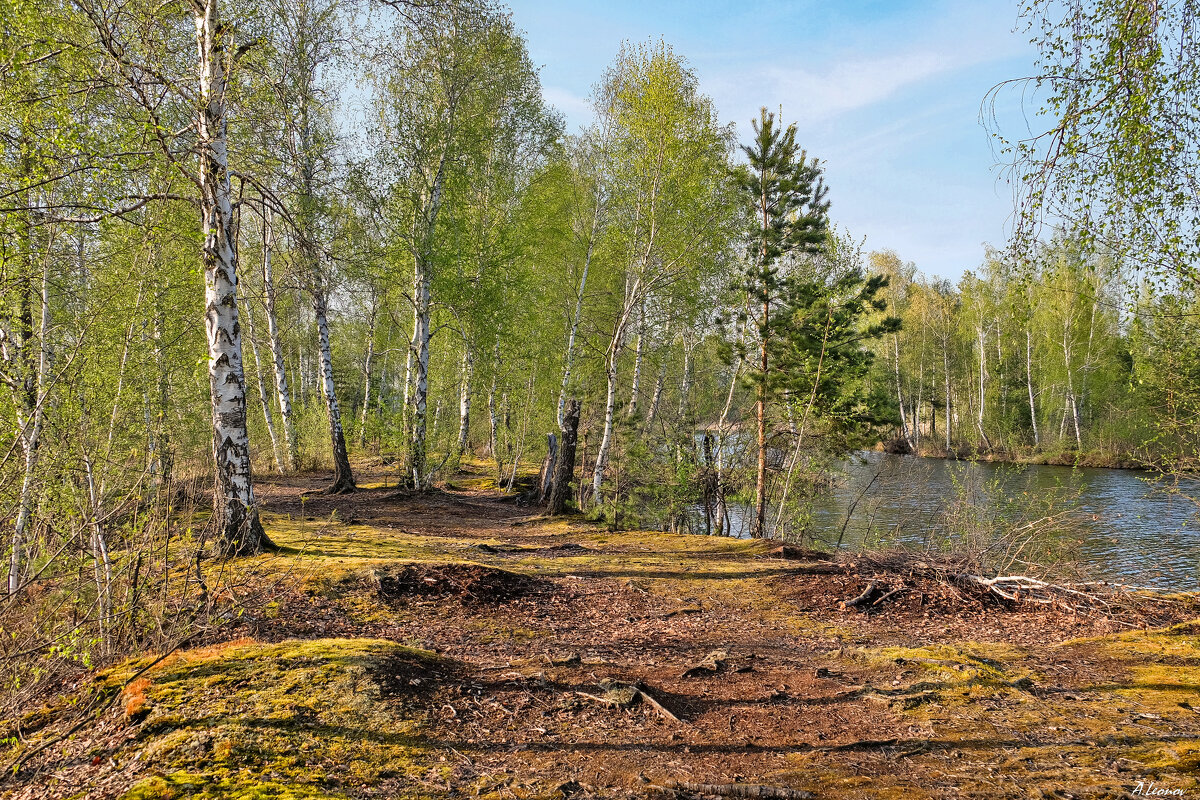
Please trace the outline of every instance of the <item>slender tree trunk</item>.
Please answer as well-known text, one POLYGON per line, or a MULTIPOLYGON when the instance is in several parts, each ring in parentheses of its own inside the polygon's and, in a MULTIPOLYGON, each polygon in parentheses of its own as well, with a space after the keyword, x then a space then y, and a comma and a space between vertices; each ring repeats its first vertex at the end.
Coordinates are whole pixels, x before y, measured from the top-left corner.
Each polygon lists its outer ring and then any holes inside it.
POLYGON ((253 311, 250 304, 246 301, 246 327, 247 339, 251 349, 255 367, 255 376, 265 423, 271 443, 273 456, 279 474, 285 473, 285 462, 277 436, 271 406, 270 396, 264 381, 253 326, 253 311))
POLYGON ((498 431, 498 419, 496 397, 500 359, 499 343, 497 339, 494 350, 493 367, 493 375, 488 394, 489 430, 489 449, 496 466, 497 486, 501 480, 503 475, 503 459, 499 450, 498 431))
POLYGON ((557 421, 560 427, 564 424, 564 409, 573 363, 574 347, 582 312, 582 306, 590 264, 593 255, 595 236, 599 220, 599 211, 598 206, 593 219, 580 280, 576 294, 576 301, 567 343, 566 353, 563 376, 557 407, 557 421))
POLYGON ((529 375, 527 386, 527 396, 522 415, 521 431, 517 440, 515 452, 513 456, 511 470, 507 485, 507 491, 512 491, 527 436, 529 412, 533 404, 533 391, 536 375, 535 371, 529 375))
POLYGON ((617 389, 617 371, 615 359, 610 359, 610 363, 606 365, 606 400, 603 433, 593 469, 593 503, 599 505, 602 501, 602 484, 612 437, 615 412, 617 389))
POLYGON ((358 435, 358 446, 361 449, 366 447, 366 432, 372 399, 371 395, 372 385, 372 374, 375 344, 375 330, 376 308, 373 302, 368 325, 370 329, 368 337, 367 350, 364 362, 363 399, 360 415, 358 435))
POLYGON ((618 367, 618 361, 624 345, 625 333, 641 288, 640 278, 634 277, 627 274, 622 311, 617 321, 605 356, 606 392, 605 418, 602 437, 596 456, 592 475, 593 493, 592 502, 597 505, 603 503, 602 484, 612 440, 616 402, 618 367))
POLYGON ((629 404, 627 408, 627 416, 632 417, 636 415, 638 407, 641 377, 644 355, 645 323, 644 303, 640 315, 639 329, 636 342, 634 367, 629 404))
POLYGON ((951 397, 951 386, 949 368, 949 358, 948 354, 949 346, 949 342, 943 342, 943 349, 944 384, 945 398, 945 442, 946 452, 948 455, 952 452, 951 433, 952 406, 951 397))
POLYGON ((1032 350, 1031 333, 1027 328, 1025 332, 1026 342, 1026 378, 1030 416, 1034 439, 1035 448, 1040 448, 1040 437, 1038 427, 1038 418, 1032 378, 1032 350))
POLYGON ((263 251, 263 278, 264 302, 275 385, 275 391, 283 432, 286 455, 286 470, 293 473, 298 467, 298 447, 283 349, 276 313, 276 293, 273 279, 272 262, 273 246, 272 213, 264 207, 263 251))
POLYGON ((906 414, 901 378, 899 336, 894 333, 893 338, 894 370, 894 377, 901 423, 901 435, 909 449, 915 452, 916 446, 913 435, 910 430, 906 414))
POLYGON ((684 352, 683 373, 680 388, 680 393, 678 409, 678 416, 681 421, 686 419, 688 410, 693 368, 693 346, 690 340, 690 336, 685 336, 683 344, 684 352))
MULTIPOLYGON (((33 357, 34 338, 31 302, 32 285, 22 286, 21 310, 19 323, 21 330, 17 356, 23 368, 20 382, 17 387, 18 439, 22 446, 24 461, 17 515, 13 529, 8 577, 8 594, 14 595, 21 587, 24 550, 32 521, 36 477, 45 412, 44 405, 49 374, 48 337, 50 322, 48 259, 43 258, 40 297, 41 308, 36 366, 33 357)), ((32 230, 29 231, 29 260, 33 261, 32 230)))
POLYGON ((251 554, 271 545, 260 522, 252 485, 241 339, 237 303, 237 256, 228 161, 225 70, 228 29, 220 22, 218 0, 197 0, 194 13, 199 59, 199 123, 198 127, 203 245, 203 262, 206 290, 205 324, 207 336, 212 407, 215 483, 213 523, 228 554, 251 554))
POLYGON ((324 286, 314 287, 312 298, 313 310, 318 332, 319 363, 321 374, 321 391, 325 404, 330 436, 334 469, 333 483, 325 490, 327 494, 341 494, 356 491, 356 486, 349 460, 334 380, 332 351, 327 316, 327 304, 324 286))
POLYGON ((766 531, 766 493, 767 445, 766 396, 769 364, 768 351, 768 336, 770 316, 770 301, 765 301, 762 306, 762 335, 760 339, 760 379, 756 387, 756 427, 757 463, 755 493, 755 515, 752 536, 756 538, 764 536, 766 531))
POLYGON ((413 376, 412 417, 410 431, 407 473, 413 477, 416 488, 423 486, 426 467, 426 431, 427 419, 429 351, 431 332, 431 297, 430 293, 431 279, 425 264, 418 260, 414 278, 414 297, 416 301, 414 319, 414 331, 412 343, 414 372, 413 376))
POLYGON ((435 175, 427 209, 424 234, 414 261, 414 330, 412 344, 415 372, 413 379, 413 397, 407 472, 413 477, 415 487, 421 489, 425 479, 427 454, 426 427, 431 328, 431 296, 433 239, 442 198, 445 164, 445 156, 442 157, 435 175))
POLYGON ((474 363, 473 355, 470 346, 464 342, 460 396, 460 419, 457 443, 457 451, 459 458, 466 452, 469 446, 471 399, 471 384, 473 379, 474 363))
POLYGON ((986 363, 985 332, 982 326, 978 326, 979 346, 979 387, 977 417, 977 428, 986 449, 991 450, 991 443, 984 430, 985 385, 986 377, 986 363))

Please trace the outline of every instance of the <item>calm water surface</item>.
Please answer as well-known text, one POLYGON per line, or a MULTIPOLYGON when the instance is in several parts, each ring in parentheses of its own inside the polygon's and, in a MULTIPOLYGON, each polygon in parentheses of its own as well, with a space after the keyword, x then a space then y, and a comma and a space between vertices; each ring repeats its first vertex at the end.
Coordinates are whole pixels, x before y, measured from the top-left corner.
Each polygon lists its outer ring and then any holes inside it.
MULTIPOLYGON (((844 465, 847 474, 818 500, 813 528, 830 546, 841 536, 843 548, 886 544, 923 545, 941 525, 946 507, 991 503, 998 493, 1035 507, 1052 496, 1060 498, 1060 505, 1074 508, 1063 523, 1076 545, 1076 556, 1095 578, 1139 586, 1181 590, 1200 590, 1200 508, 1191 501, 1162 490, 1147 473, 1123 470, 971 463, 866 452, 844 465)), ((749 507, 731 507, 731 526, 736 534, 748 533, 749 507)))

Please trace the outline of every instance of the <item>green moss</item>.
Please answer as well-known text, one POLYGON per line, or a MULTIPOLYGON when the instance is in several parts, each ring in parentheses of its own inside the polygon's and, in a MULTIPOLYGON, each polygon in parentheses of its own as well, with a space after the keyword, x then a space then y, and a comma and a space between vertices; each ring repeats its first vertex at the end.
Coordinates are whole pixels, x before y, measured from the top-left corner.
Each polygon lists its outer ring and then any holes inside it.
POLYGON ((428 769, 421 766, 426 747, 416 722, 383 697, 379 677, 403 663, 406 669, 426 670, 438 666, 436 656, 383 641, 337 639, 266 644, 246 641, 178 654, 146 673, 145 693, 147 713, 134 745, 141 761, 155 771, 125 794, 125 800, 180 797, 221 798, 285 798, 340 797, 353 790, 391 780, 406 788, 406 778, 428 769))

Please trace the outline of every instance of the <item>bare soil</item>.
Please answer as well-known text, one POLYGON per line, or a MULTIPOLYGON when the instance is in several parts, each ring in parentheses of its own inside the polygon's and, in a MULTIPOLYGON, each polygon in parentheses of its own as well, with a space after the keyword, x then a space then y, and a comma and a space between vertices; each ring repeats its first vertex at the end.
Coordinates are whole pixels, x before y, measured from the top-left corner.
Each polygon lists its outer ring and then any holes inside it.
MULTIPOLYGON (((415 720, 421 744, 407 778, 374 775, 298 796, 379 796, 380 788, 423 796, 520 798, 621 797, 688 793, 666 783, 757 784, 812 792, 820 797, 1133 797, 1140 783, 1191 793, 1200 791, 1200 643, 1190 601, 1150 604, 1138 622, 1040 607, 997 603, 929 581, 803 552, 781 557, 764 544, 647 532, 610 532, 578 519, 549 520, 503 499, 478 476, 461 476, 439 491, 416 496, 381 487, 341 496, 319 495, 323 475, 266 481, 259 489, 269 533, 286 549, 274 562, 295 573, 270 609, 250 609, 222 635, 260 643, 371 639, 419 648, 440 657, 433 662, 403 654, 370 663, 381 703, 415 720), (904 590, 867 611, 843 608, 872 579, 904 590), (642 702, 606 701, 629 685, 641 688, 642 702)), ((2 793, 4 797, 120 796, 166 769, 142 755, 150 737, 115 708, 101 723, 109 739, 84 748, 63 744, 30 761, 2 793), (109 779, 73 780, 71 767, 97 760, 109 779)), ((147 790, 137 797, 181 796, 147 790)))

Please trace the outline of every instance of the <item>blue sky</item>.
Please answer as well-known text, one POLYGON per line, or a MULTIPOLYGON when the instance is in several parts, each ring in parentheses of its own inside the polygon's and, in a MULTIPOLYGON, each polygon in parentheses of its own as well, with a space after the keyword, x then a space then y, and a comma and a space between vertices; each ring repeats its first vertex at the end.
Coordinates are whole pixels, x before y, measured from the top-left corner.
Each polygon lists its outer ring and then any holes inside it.
MULTIPOLYGON (((526 31, 531 57, 542 68, 543 93, 566 117, 572 130, 587 122, 591 114, 586 97, 624 40, 664 39, 695 68, 703 91, 714 99, 723 121, 735 121, 743 139, 763 104, 799 123, 799 140, 809 153, 825 161, 834 221, 873 249, 891 248, 929 274, 952 278, 981 264, 984 243, 1003 244, 1012 209, 1011 193, 998 174, 993 146, 979 119, 983 98, 993 84, 1030 73, 1034 55, 1026 34, 1017 29, 1015 0, 973 0, 969 2, 769 2, 765 0, 676 2, 509 0, 517 26, 526 31)), ((999 114, 1007 127, 1019 124, 1015 96, 1006 96, 999 114)))

